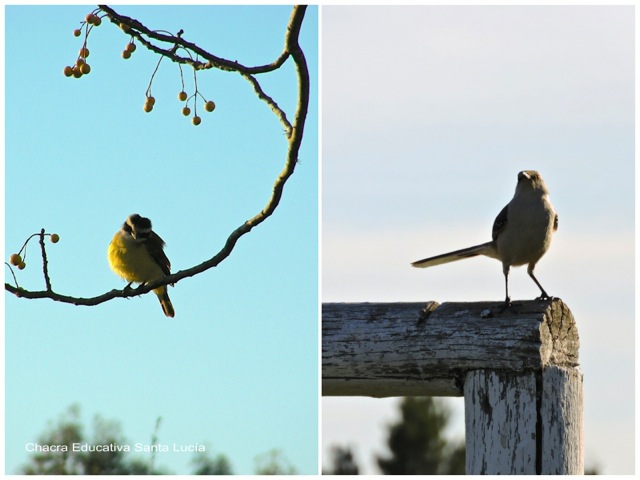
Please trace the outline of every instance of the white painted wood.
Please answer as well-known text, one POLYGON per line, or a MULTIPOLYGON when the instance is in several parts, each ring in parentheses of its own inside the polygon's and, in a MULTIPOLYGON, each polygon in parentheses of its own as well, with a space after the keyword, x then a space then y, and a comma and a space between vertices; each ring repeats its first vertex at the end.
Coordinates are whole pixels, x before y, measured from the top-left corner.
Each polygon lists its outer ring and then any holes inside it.
POLYGON ((578 368, 566 368, 554 366, 549 366, 543 370, 542 376, 543 382, 543 392, 541 404, 542 442, 542 458, 541 473, 552 475, 580 475, 584 473, 583 390, 583 376, 578 368))
POLYGON ((464 388, 465 396, 466 467, 467 474, 483 475, 490 474, 536 474, 536 439, 537 419, 536 380, 534 371, 516 373, 505 371, 477 370, 470 372, 467 376, 464 388))
POLYGON ((496 370, 480 370, 469 372, 465 384, 466 469, 468 474, 510 474, 579 475, 584 473, 583 416, 583 376, 577 368, 566 368, 549 365, 540 370, 520 373, 496 370))

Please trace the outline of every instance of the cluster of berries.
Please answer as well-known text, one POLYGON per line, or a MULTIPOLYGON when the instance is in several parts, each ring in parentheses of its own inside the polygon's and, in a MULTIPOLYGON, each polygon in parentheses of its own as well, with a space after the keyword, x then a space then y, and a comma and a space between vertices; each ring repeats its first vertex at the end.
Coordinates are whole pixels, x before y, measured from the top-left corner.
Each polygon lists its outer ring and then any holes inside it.
MULTIPOLYGON (((90 73, 91 68, 87 61, 89 54, 89 50, 86 46, 89 33, 92 28, 99 26, 102 22, 101 18, 95 12, 100 10, 94 10, 94 12, 88 14, 85 19, 80 28, 74 30, 73 34, 77 37, 82 36, 82 28, 85 27, 85 39, 82 48, 80 49, 78 58, 73 66, 65 66, 63 72, 66 77, 70 77, 79 78, 90 73)), ((196 84, 196 93, 190 97, 183 89, 178 95, 178 99, 182 102, 186 102, 182 110, 183 116, 191 116, 191 110, 188 105, 190 99, 198 95, 204 98, 198 91, 196 84)), ((133 40, 133 35, 131 40, 123 50, 121 55, 123 59, 129 59, 136 50, 136 45, 133 40)), ((150 93, 150 85, 146 97, 143 110, 148 113, 153 110, 155 103, 155 99, 150 93)), ((213 101, 205 99, 204 107, 205 111, 209 112, 213 112, 216 106, 213 101)), ((202 122, 201 117, 195 112, 191 120, 193 125, 198 125, 202 122)), ((125 33, 129 32, 131 27, 121 22, 120 27, 125 33)), ((194 110, 195 108, 195 99, 194 101, 194 110)))
MULTIPOLYGON (((205 102, 204 107, 205 111, 209 112, 213 112, 216 106, 213 101, 210 100, 205 102)), ((181 101, 187 101, 188 97, 186 91, 181 91, 178 95, 178 99, 181 101)), ((191 110, 188 106, 188 104, 184 104, 186 105, 182 109, 182 113, 184 116, 188 116, 191 114, 191 110)), ((192 123, 197 126, 201 123, 201 118, 196 114, 192 119, 192 123)))
POLYGON ((136 50, 136 46, 133 42, 129 42, 126 46, 121 55, 123 59, 128 59, 130 58, 132 53, 136 50))
MULTIPOLYGON (((62 73, 67 77, 79 78, 90 73, 91 69, 86 60, 89 55, 89 51, 86 45, 86 39, 91 28, 99 26, 102 22, 101 17, 92 12, 86 15, 84 25, 86 25, 86 29, 85 42, 79 52, 78 58, 73 66, 65 66, 62 73)), ((82 25, 81 28, 76 29, 72 32, 75 37, 80 37, 82 33, 82 25)))
POLYGON ((82 76, 90 73, 91 69, 90 65, 88 64, 86 60, 89 55, 89 51, 86 47, 82 47, 79 52, 78 58, 73 66, 65 66, 63 72, 66 77, 70 77, 79 78, 82 76))
MULTIPOLYGON (((147 96, 144 103, 143 110, 148 113, 152 111, 155 104, 155 98, 152 96, 147 96)), ((213 112, 216 106, 214 101, 209 100, 205 102, 204 107, 205 111, 209 112, 213 112)), ((177 98, 181 101, 187 101, 189 95, 184 91, 180 91, 177 98)), ((191 114, 191 110, 187 103, 182 109, 182 113, 184 116, 188 116, 191 114)), ((197 114, 192 117, 192 124, 198 126, 201 122, 201 118, 197 114)))
MULTIPOLYGON (((15 253, 11 255, 9 260, 11 264, 17 267, 18 269, 22 270, 27 266, 20 254, 15 253)), ((60 238, 58 234, 55 233, 50 235, 50 241, 53 243, 57 243, 60 238)))

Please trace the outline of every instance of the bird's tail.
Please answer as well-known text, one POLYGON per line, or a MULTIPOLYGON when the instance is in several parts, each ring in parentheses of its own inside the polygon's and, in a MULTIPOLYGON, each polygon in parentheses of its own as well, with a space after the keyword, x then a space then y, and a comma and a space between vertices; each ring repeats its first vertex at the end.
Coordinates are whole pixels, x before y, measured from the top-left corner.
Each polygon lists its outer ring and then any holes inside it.
POLYGON ((158 297, 164 313, 168 317, 175 317, 175 312, 173 306, 169 297, 168 292, 166 286, 165 286, 155 290, 154 291, 158 297))
POLYGON ((420 268, 425 268, 452 262, 480 255, 485 255, 491 257, 495 256, 494 248, 492 242, 486 243, 447 253, 423 259, 412 263, 412 266, 420 268))

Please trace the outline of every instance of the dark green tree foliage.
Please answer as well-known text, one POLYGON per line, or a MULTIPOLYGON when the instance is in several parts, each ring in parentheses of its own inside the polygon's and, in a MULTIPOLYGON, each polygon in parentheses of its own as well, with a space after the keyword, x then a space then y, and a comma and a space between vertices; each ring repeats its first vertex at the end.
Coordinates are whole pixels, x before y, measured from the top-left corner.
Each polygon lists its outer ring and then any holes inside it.
MULTIPOLYGON (((79 406, 71 406, 58 420, 56 424, 50 423, 46 432, 39 437, 36 443, 47 446, 67 446, 66 451, 36 451, 31 454, 28 464, 22 467, 20 474, 35 475, 163 475, 172 473, 154 467, 155 453, 149 459, 131 458, 126 450, 102 449, 96 452, 95 446, 128 445, 117 422, 105 420, 98 416, 94 419, 92 437, 85 435, 80 419, 79 406), (89 448, 74 451, 73 444, 85 445, 89 448)), ((255 457, 255 474, 264 475, 292 475, 297 473, 295 468, 277 448, 255 457)), ((227 456, 221 453, 212 458, 205 452, 196 452, 191 463, 194 469, 192 475, 233 475, 232 465, 227 456)), ((158 443, 159 417, 151 437, 153 446, 158 443)))
POLYGON ((257 456, 254 461, 255 463, 255 473, 258 475, 294 475, 297 473, 295 467, 286 459, 281 451, 277 449, 273 449, 265 453, 257 456))
MULTIPOLYGON (((125 458, 125 452, 121 451, 94 452, 90 451, 85 453, 80 457, 84 467, 84 474, 93 475, 107 475, 130 474, 131 470, 125 458)), ((119 424, 113 421, 106 421, 98 416, 94 417, 93 436, 89 443, 96 445, 124 444, 125 440, 121 433, 119 424)))
POLYGON ((30 475, 136 475, 165 474, 166 472, 150 467, 149 462, 136 458, 130 459, 126 451, 118 450, 96 451, 90 448, 73 451, 73 444, 93 446, 98 445, 126 445, 126 441, 117 422, 105 420, 98 416, 94 418, 91 437, 85 433, 80 418, 80 408, 76 405, 72 405, 59 418, 56 424, 50 423, 48 429, 38 438, 37 443, 43 445, 67 446, 66 451, 37 451, 32 454, 27 465, 23 466, 20 473, 30 475))
POLYGON ((596 465, 590 465, 592 466, 585 467, 584 475, 601 475, 599 467, 596 465))
POLYGON ((112 421, 106 421, 96 415, 93 424, 93 434, 90 438, 84 433, 82 425, 79 419, 79 407, 75 405, 70 407, 58 420, 57 424, 49 426, 48 430, 38 438, 37 443, 41 445, 67 445, 67 451, 34 452, 31 458, 30 463, 23 467, 22 473, 32 475, 111 475, 150 474, 149 468, 145 463, 138 461, 128 461, 125 457, 126 453, 122 451, 74 451, 73 444, 103 445, 116 444, 123 445, 125 441, 118 424, 112 421))
POLYGON ((333 464, 332 469, 322 473, 326 475, 359 475, 359 468, 355 461, 353 454, 350 447, 333 446, 331 451, 332 463, 333 464))
POLYGON ((192 464, 194 467, 193 475, 233 475, 231 463, 229 459, 223 454, 219 454, 213 458, 209 457, 205 452, 198 452, 193 459, 192 464))
POLYGON ((453 475, 466 475, 466 450, 464 442, 456 442, 454 443, 449 443, 446 450, 447 464, 444 470, 444 474, 453 475))
POLYGON ((384 474, 406 475, 429 474, 464 474, 464 444, 448 445, 447 441, 444 436, 444 430, 450 419, 450 411, 446 408, 445 404, 430 397, 406 397, 401 404, 401 420, 389 428, 388 446, 391 452, 391 457, 377 457, 377 463, 384 474))
POLYGON ((37 443, 45 445, 68 445, 69 452, 36 452, 32 455, 30 463, 24 467, 22 473, 32 475, 56 475, 79 474, 83 471, 81 460, 75 453, 71 451, 71 446, 75 443, 81 442, 83 437, 82 427, 79 421, 79 408, 76 406, 71 406, 67 411, 66 415, 61 416, 56 426, 50 426, 49 430, 39 437, 37 443))

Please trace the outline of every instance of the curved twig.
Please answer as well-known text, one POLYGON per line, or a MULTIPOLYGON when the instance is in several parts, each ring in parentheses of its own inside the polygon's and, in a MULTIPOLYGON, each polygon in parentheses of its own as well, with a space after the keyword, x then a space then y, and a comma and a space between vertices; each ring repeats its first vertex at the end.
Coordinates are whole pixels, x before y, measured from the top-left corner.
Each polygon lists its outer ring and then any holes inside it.
MULTIPOLYGON (((137 20, 117 13, 107 5, 99 5, 100 9, 106 13, 111 22, 120 26, 125 25, 128 29, 126 33, 136 38, 143 45, 150 50, 177 63, 190 65, 196 70, 215 68, 220 70, 239 73, 250 82, 259 98, 268 104, 284 125, 288 137, 292 127, 284 112, 271 97, 264 92, 256 79, 254 75, 271 72, 281 67, 292 53, 286 45, 283 51, 272 63, 264 65, 251 67, 245 66, 236 61, 228 60, 217 56, 186 40, 182 36, 182 31, 177 35, 165 34, 150 29, 137 20), (186 57, 177 54, 179 47, 196 54, 197 58, 195 59, 190 55, 186 57), (170 48, 162 48, 143 37, 146 37, 169 44, 170 48), (202 57, 206 62, 197 60, 202 57)), ((297 11, 302 10, 300 24, 303 17, 306 6, 299 7, 295 6, 287 31, 291 31, 297 11)), ((296 33, 296 38, 299 34, 299 24, 296 33)))
MULTIPOLYGON (((216 67, 222 70, 235 71, 251 74, 267 73, 276 70, 285 62, 289 55, 286 47, 283 51, 272 63, 259 66, 248 67, 243 65, 238 62, 225 59, 217 56, 186 40, 180 36, 175 36, 168 34, 164 34, 150 29, 137 20, 117 13, 113 9, 106 5, 99 5, 100 9, 105 12, 111 21, 119 25, 127 25, 130 29, 127 33, 132 35, 139 39, 143 44, 157 53, 168 56, 169 50, 165 50, 158 47, 145 40, 141 35, 163 42, 169 43, 192 51, 208 61, 211 66, 206 68, 216 67)), ((177 61, 179 60, 183 63, 190 63, 194 65, 206 65, 202 62, 198 62, 185 58, 176 56, 172 58, 177 61)), ((294 10, 299 7, 295 5, 294 10)))
MULTIPOLYGON (((303 136, 309 102, 310 88, 310 78, 305 56, 299 44, 299 34, 307 6, 295 6, 290 19, 285 40, 285 50, 275 62, 291 57, 295 65, 298 79, 298 103, 293 123, 289 127, 287 139, 289 145, 284 167, 274 183, 272 194, 262 211, 242 224, 230 234, 221 250, 211 258, 193 267, 179 271, 160 280, 141 285, 136 288, 115 289, 98 296, 88 298, 76 297, 55 293, 47 280, 47 291, 30 291, 5 283, 5 290, 19 297, 34 299, 47 298, 60 302, 86 306, 97 305, 118 297, 125 298, 144 294, 163 285, 174 284, 185 278, 196 275, 216 266, 229 256, 239 238, 264 221, 274 212, 280 202, 285 184, 294 172, 303 136)), ((154 38, 162 37, 166 41, 191 49, 189 43, 180 38, 155 33, 151 35, 149 30, 136 20, 121 16, 108 7, 100 6, 109 16, 113 22, 126 22, 129 26, 154 38)), ((237 66, 236 71, 246 77, 250 77, 254 73, 265 73, 233 63, 237 66)), ((206 52, 199 48, 192 50, 206 58, 206 52)), ((45 265, 45 278, 48 279, 48 273, 45 265)), ((169 52, 163 51, 166 56, 173 56, 169 52)))

